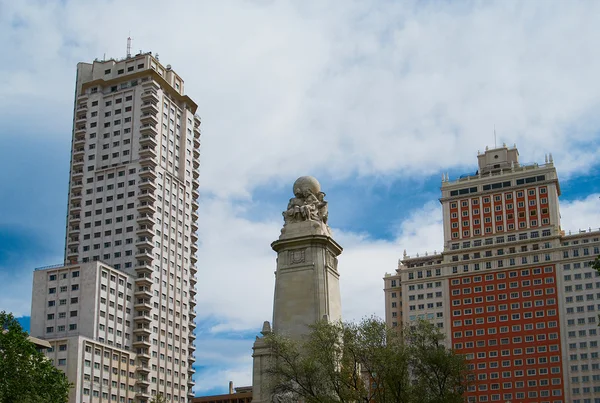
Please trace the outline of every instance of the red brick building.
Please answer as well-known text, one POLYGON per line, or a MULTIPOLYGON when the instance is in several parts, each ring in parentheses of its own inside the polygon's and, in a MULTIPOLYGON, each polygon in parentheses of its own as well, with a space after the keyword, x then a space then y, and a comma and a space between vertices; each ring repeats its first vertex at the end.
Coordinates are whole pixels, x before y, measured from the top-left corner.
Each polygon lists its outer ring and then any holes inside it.
POLYGON ((588 264, 600 251, 600 231, 585 230, 566 235, 560 225, 559 203, 560 187, 551 156, 547 156, 545 163, 524 165, 519 162, 517 149, 503 146, 478 155, 478 171, 451 182, 446 174, 441 182, 444 238, 443 252, 411 257, 405 254, 394 274, 385 276, 386 320, 390 326, 400 326, 420 318, 432 321, 446 333, 453 349, 468 356, 477 381, 468 394, 468 402, 572 403, 600 403, 600 363, 597 332, 597 312, 600 308, 600 277, 588 264))

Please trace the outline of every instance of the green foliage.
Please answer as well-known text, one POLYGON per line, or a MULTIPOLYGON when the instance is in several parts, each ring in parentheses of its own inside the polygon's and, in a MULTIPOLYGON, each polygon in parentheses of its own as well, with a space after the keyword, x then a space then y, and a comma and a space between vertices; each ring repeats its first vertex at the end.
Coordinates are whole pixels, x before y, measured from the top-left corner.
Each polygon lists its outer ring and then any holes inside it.
POLYGON ((159 393, 153 397, 150 402, 151 403, 165 403, 167 402, 165 396, 161 393, 159 393))
POLYGON ((0 403, 36 403, 40 402, 55 403, 63 403, 67 401, 69 390, 71 386, 63 372, 55 368, 43 354, 37 351, 35 345, 28 340, 28 335, 12 315, 3 311, 0 314, 0 403))
POLYGON ((428 322, 420 322, 401 333, 386 326, 384 322, 376 318, 368 318, 359 323, 333 323, 319 322, 313 325, 309 334, 299 342, 274 334, 266 335, 265 340, 272 352, 271 366, 268 371, 271 392, 279 402, 327 403, 331 402, 420 403, 462 402, 467 383, 467 365, 463 357, 457 355, 443 345, 444 335, 434 326, 428 322))

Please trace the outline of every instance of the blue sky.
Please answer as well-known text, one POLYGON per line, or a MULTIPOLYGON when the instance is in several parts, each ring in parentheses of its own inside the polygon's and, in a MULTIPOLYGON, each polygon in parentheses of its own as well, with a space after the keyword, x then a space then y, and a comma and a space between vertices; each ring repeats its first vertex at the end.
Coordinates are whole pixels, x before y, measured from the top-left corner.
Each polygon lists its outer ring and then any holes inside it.
POLYGON ((202 122, 201 178, 196 393, 201 394, 225 392, 229 380, 240 386, 251 383, 251 347, 254 337, 271 314, 275 263, 269 244, 278 237, 293 181, 302 174, 318 177, 330 203, 330 221, 336 240, 345 248, 340 260, 344 317, 350 320, 373 314, 383 315, 382 275, 393 271, 405 248, 410 255, 442 248, 441 215, 438 202, 441 173, 448 172, 451 178, 476 170, 476 153, 493 144, 495 125, 499 143, 518 144, 522 162, 543 162, 545 153, 553 153, 562 186, 561 209, 564 230, 600 226, 599 176, 600 102, 599 3, 586 1, 500 2, 283 1, 181 2, 138 1, 124 2, 71 1, 52 2, 0 0, 0 45, 3 50, 0 83, 0 280, 4 285, 0 307, 26 318, 30 311, 32 268, 62 261, 75 71, 77 62, 125 55, 126 38, 131 31, 133 49, 156 52, 185 79, 185 90, 198 104, 202 122), (179 22, 165 31, 147 22, 156 18, 179 22))

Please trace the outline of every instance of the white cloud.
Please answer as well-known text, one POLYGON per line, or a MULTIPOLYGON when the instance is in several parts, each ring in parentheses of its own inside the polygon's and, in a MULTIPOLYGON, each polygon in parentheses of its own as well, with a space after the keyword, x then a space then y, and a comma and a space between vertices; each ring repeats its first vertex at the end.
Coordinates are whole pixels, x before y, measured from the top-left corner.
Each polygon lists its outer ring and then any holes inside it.
POLYGON ((544 152, 553 152, 562 175, 587 168, 577 161, 598 161, 597 130, 600 120, 595 112, 600 104, 600 83, 596 78, 600 57, 594 45, 600 38, 600 25, 594 23, 600 6, 597 2, 473 2, 469 3, 407 2, 250 2, 176 3, 170 8, 158 1, 120 3, 119 10, 103 2, 40 3, 31 1, 5 2, 0 18, 0 41, 8 64, 2 66, 0 105, 14 116, 30 114, 33 107, 40 118, 27 123, 55 135, 69 135, 75 62, 103 56, 123 56, 129 30, 134 38, 134 47, 155 50, 186 79, 186 92, 198 101, 203 119, 202 175, 204 191, 248 196, 256 185, 291 179, 306 171, 327 172, 338 179, 352 175, 420 175, 472 163, 477 148, 493 143, 492 128, 496 126, 500 141, 518 144, 524 161, 542 161, 544 152), (178 21, 165 30, 147 22, 158 14, 166 21, 178 21), (111 29, 99 29, 91 20, 111 22, 111 29))
POLYGON ((560 204, 561 218, 561 226, 567 233, 570 231, 574 233, 578 232, 580 230, 597 230, 600 226, 600 194, 589 194, 586 198, 574 200, 567 202, 563 202, 560 204))

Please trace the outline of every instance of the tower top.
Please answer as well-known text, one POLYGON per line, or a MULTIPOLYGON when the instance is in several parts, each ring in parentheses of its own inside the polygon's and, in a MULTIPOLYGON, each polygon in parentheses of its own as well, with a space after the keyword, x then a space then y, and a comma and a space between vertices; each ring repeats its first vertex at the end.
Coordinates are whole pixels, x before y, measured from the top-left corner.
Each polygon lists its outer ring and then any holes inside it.
POLYGON ((518 158, 519 154, 516 146, 512 148, 508 148, 505 144, 502 147, 491 149, 486 148, 484 153, 478 155, 478 159, 479 173, 482 174, 504 170, 519 166, 518 158))

